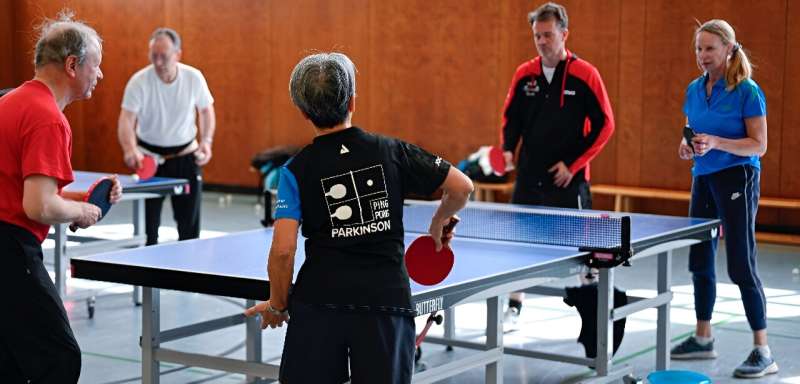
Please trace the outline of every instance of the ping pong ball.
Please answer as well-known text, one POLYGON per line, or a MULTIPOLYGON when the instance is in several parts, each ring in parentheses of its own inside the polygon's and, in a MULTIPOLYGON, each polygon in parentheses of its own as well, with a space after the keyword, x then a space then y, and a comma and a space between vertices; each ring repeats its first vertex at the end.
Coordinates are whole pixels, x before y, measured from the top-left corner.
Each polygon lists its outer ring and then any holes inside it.
POLYGON ((137 182, 140 180, 140 179, 138 174, 132 174, 131 176, 134 181, 137 182))
POLYGON ((367 184, 368 186, 372 186, 373 185, 373 181, 370 179, 371 180, 367 180, 367 184))

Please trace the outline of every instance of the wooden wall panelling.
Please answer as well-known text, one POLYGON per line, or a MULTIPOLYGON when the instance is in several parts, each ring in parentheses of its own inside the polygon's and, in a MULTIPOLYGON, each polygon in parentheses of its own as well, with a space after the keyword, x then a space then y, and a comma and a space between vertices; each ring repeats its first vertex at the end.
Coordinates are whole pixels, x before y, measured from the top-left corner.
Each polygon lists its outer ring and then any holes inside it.
POLYGON ((16 14, 14 10, 14 2, 11 0, 0 0, 0 61, 5 64, 0 72, 0 89, 15 87, 19 85, 14 75, 14 66, 13 59, 21 53, 16 52, 14 45, 15 31, 15 18, 16 14))
POLYGON ((208 183, 222 183, 236 185, 253 185, 259 178, 248 170, 252 156, 269 145, 271 141, 271 128, 270 93, 273 37, 270 20, 271 15, 269 2, 237 0, 222 5, 216 1, 200 1, 184 2, 179 10, 172 13, 181 15, 179 19, 184 40, 184 62, 201 70, 215 99, 214 105, 217 121, 212 161, 204 168, 204 180, 208 183))
MULTIPOLYGON (((800 60, 800 4, 792 1, 787 1, 787 9, 785 14, 787 25, 784 51, 785 55, 783 84, 784 92, 782 105, 775 103, 770 112, 782 106, 783 114, 782 122, 784 127, 778 140, 770 143, 770 151, 777 147, 781 148, 780 175, 780 196, 800 198, 800 147, 800 104, 800 73, 797 69, 797 64, 800 60)), ((796 226, 800 226, 800 216, 795 212, 782 212, 782 223, 796 226)))
MULTIPOLYGON (((75 131, 75 168, 122 172, 121 153, 116 143, 116 123, 124 87, 132 73, 148 64, 147 40, 154 27, 165 25, 176 28, 184 37, 184 61, 203 70, 216 99, 218 122, 214 159, 206 171, 207 183, 256 186, 257 179, 246 170, 253 153, 272 145, 308 143, 314 132, 292 105, 287 92, 289 75, 296 62, 312 50, 340 50, 352 57, 359 69, 355 124, 422 145, 455 162, 481 145, 497 143, 503 103, 515 67, 536 55, 526 15, 537 5, 529 2, 404 2, 344 1, 255 2, 238 0, 231 4, 208 1, 159 0, 146 2, 73 0, 67 4, 101 33, 105 40, 103 66, 104 76, 91 100, 74 103, 67 111, 75 131), (114 143, 106 150, 88 157, 87 144, 98 141, 114 143)), ((670 188, 690 188, 690 163, 677 159, 677 146, 683 121, 682 106, 686 84, 699 75, 691 45, 695 19, 728 18, 758 66, 755 77, 768 97, 770 147, 763 163, 762 194, 800 197, 799 134, 800 113, 793 106, 800 104, 800 78, 792 69, 798 58, 798 7, 786 0, 774 0, 752 4, 729 0, 704 0, 685 2, 659 0, 615 2, 566 1, 571 20, 569 48, 598 67, 611 96, 617 124, 616 135, 594 163, 593 181, 670 188)), ((31 55, 35 36, 33 28, 44 16, 53 17, 64 3, 60 1, 0 0, 0 10, 14 10, 0 15, 0 49, 11 46, 11 69, 0 76, 18 84, 32 77, 31 55)), ((797 223, 796 214, 761 212, 761 223, 797 223)), ((685 206, 666 207, 658 202, 639 205, 647 211, 686 214, 685 206)))
MULTIPOLYGON (((642 144, 641 148, 642 154, 639 166, 639 186, 657 187, 679 189, 688 189, 691 184, 691 162, 678 159, 677 150, 685 117, 682 111, 686 86, 691 80, 699 75, 695 62, 692 44, 693 18, 699 6, 695 3, 663 1, 647 1, 645 8, 644 50, 641 58, 643 69, 641 88, 642 96, 642 123, 638 132, 642 144)), ((685 216, 687 210, 684 204, 667 204, 657 201, 643 201, 636 205, 635 209, 650 212, 659 212, 685 216)))
POLYGON ((699 75, 695 62, 691 43, 693 27, 692 15, 696 5, 692 3, 676 3, 669 1, 649 1, 646 7, 645 43, 642 82, 643 122, 640 131, 643 155, 640 167, 640 186, 646 186, 683 189, 688 189, 691 182, 690 171, 691 163, 678 158, 677 149, 681 136, 681 129, 685 118, 682 111, 686 86, 695 77, 699 75))
POLYGON ((356 110, 353 123, 364 125, 365 119, 369 119, 368 104, 364 72, 369 72, 369 48, 368 44, 370 4, 366 1, 348 2, 342 1, 320 2, 307 0, 295 2, 271 2, 270 26, 273 36, 270 74, 271 138, 269 145, 304 145, 310 142, 315 135, 311 122, 304 119, 290 99, 288 88, 291 73, 296 64, 304 57, 312 53, 338 51, 345 53, 356 64, 356 110))
POLYGON ((495 137, 491 144, 499 143, 501 131, 503 108, 508 91, 516 69, 520 65, 524 62, 532 59, 537 55, 533 41, 531 28, 527 20, 527 14, 533 9, 533 5, 526 1, 509 1, 505 2, 497 2, 500 9, 499 27, 494 32, 497 36, 498 47, 490 53, 497 61, 497 73, 493 75, 497 84, 493 99, 494 111, 492 125, 490 131, 495 137))
MULTIPOLYGON (((121 152, 119 151, 116 130, 116 119, 111 119, 115 109, 118 114, 119 102, 114 106, 110 104, 115 92, 115 87, 108 87, 106 83, 107 54, 105 48, 110 43, 105 41, 104 30, 115 28, 113 24, 108 24, 105 16, 109 14, 111 10, 102 2, 82 1, 69 4, 70 8, 75 12, 75 19, 83 21, 95 29, 104 41, 103 61, 101 67, 104 77, 97 85, 90 99, 75 101, 65 108, 65 113, 70 123, 73 134, 73 143, 72 164, 74 169, 81 170, 112 171, 119 169, 123 169, 121 152), (99 147, 98 143, 107 144, 99 147)), ((53 17, 57 11, 52 11, 46 16, 53 17)), ((114 52, 112 39, 111 57, 114 52)), ((112 80, 115 76, 112 68, 111 73, 112 80)))
MULTIPOLYGON (((34 49, 37 33, 34 29, 38 23, 40 23, 44 14, 40 7, 34 9, 30 0, 12 0, 12 6, 14 12, 12 34, 14 52, 12 56, 14 83, 18 85, 32 78, 34 73, 33 68, 34 49)), ((56 12, 51 12, 50 17, 54 16, 56 12)))
POLYGON ((619 26, 620 30, 619 57, 619 92, 614 104, 615 111, 616 127, 615 139, 617 152, 615 172, 615 182, 622 185, 639 185, 640 179, 642 157, 646 155, 642 149, 644 138, 642 132, 644 119, 643 110, 643 79, 646 68, 645 46, 646 2, 626 2, 620 9, 619 26))
MULTIPOLYGON (((415 30, 404 32, 425 43, 420 61, 398 69, 402 77, 408 80, 400 80, 394 91, 409 98, 398 102, 414 116, 413 120, 397 126, 399 137, 421 145, 453 162, 459 161, 482 145, 495 144, 497 135, 497 101, 486 97, 495 94, 500 81, 506 87, 507 80, 493 76, 497 71, 497 62, 493 53, 499 44, 495 37, 498 30, 506 27, 501 24, 499 5, 472 1, 467 5, 455 3, 440 7, 435 12, 423 12, 410 17, 414 22, 407 25, 415 30)), ((387 39, 405 40, 402 35, 391 35, 387 39)), ((420 2, 419 10, 425 9, 420 2)))
MULTIPOLYGON (((445 67, 436 64, 437 51, 443 42, 439 41, 441 34, 436 34, 436 18, 445 16, 425 6, 425 1, 410 1, 403 4, 396 2, 385 3, 372 9, 370 18, 372 23, 370 61, 375 65, 371 68, 369 87, 372 99, 367 102, 373 119, 369 129, 422 145, 433 152, 440 153, 443 146, 429 140, 422 142, 423 137, 430 138, 444 128, 435 126, 433 106, 437 101, 437 90, 442 84, 436 80, 445 67)), ((457 30, 450 30, 448 39, 456 40, 466 46, 472 44, 471 36, 465 36, 457 30)), ((454 95, 460 95, 467 92, 473 84, 453 84, 458 90, 454 95)), ((467 137, 462 127, 452 127, 451 137, 467 137)), ((477 80, 480 76, 476 71, 471 71, 477 80)))
MULTIPOLYGON (((565 3, 568 13, 570 34, 568 38, 567 47, 579 57, 588 61, 597 68, 603 80, 615 114, 619 111, 620 100, 619 95, 619 75, 620 29, 621 5, 619 1, 588 2, 575 2, 565 3)), ((604 148, 592 162, 591 171, 591 178, 593 182, 602 183, 616 183, 616 166, 618 150, 617 137, 620 131, 616 131, 604 148)))

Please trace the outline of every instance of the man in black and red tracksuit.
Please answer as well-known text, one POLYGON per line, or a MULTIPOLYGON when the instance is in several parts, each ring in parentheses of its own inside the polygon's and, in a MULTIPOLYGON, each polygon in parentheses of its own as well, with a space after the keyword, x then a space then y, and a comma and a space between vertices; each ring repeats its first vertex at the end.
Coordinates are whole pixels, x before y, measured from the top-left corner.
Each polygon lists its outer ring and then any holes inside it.
MULTIPOLYGON (((512 164, 513 156, 522 138, 519 154, 517 179, 512 198, 512 203, 574 208, 592 208, 589 184, 590 173, 589 162, 597 155, 613 133, 614 121, 611 107, 604 84, 596 68, 566 49, 565 44, 569 34, 567 13, 563 6, 553 3, 546 3, 528 15, 539 56, 520 65, 515 72, 505 103, 501 138, 507 163, 512 164)), ((511 299, 506 326, 513 329, 516 317, 521 309, 521 294, 514 294, 511 299)))

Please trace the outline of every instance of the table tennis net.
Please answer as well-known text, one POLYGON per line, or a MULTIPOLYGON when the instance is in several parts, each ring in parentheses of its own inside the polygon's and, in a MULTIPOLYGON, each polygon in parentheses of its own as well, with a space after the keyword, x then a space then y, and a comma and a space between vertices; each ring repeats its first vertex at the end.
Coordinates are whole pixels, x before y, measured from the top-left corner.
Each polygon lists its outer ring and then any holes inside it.
MULTIPOLYGON (((456 227, 456 237, 564 246, 596 250, 612 250, 626 248, 630 241, 630 217, 602 215, 595 213, 581 213, 567 210, 506 207, 492 207, 476 205, 470 205, 458 213, 461 220, 456 227)), ((427 233, 431 218, 438 205, 425 202, 405 204, 403 224, 405 232, 427 233)))

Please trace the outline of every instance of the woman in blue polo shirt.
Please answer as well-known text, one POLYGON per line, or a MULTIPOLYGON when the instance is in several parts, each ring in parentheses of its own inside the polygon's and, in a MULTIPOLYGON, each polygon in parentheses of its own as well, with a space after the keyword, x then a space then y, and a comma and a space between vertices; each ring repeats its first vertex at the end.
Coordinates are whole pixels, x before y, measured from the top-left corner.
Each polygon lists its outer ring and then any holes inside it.
MULTIPOLYGON (((766 321, 766 300, 756 267, 755 220, 759 196, 760 157, 766 152, 767 140, 766 101, 762 89, 751 79, 752 67, 741 45, 736 41, 734 29, 724 20, 710 20, 699 27, 695 33, 696 62, 704 74, 688 85, 684 107, 687 123, 696 133, 690 144, 682 140, 679 147, 679 156, 684 160, 694 159, 692 195, 689 216, 697 217, 720 218, 725 232, 728 272, 731 279, 739 287, 748 321, 754 336, 754 348, 745 361, 733 371, 735 376, 751 378, 776 373, 778 368, 767 344, 766 321)), ((691 246, 689 268, 693 275, 696 321, 696 334, 672 349, 672 357, 676 359, 704 359, 716 357, 711 332, 711 317, 716 296, 715 258, 717 243, 713 241, 691 246)))

